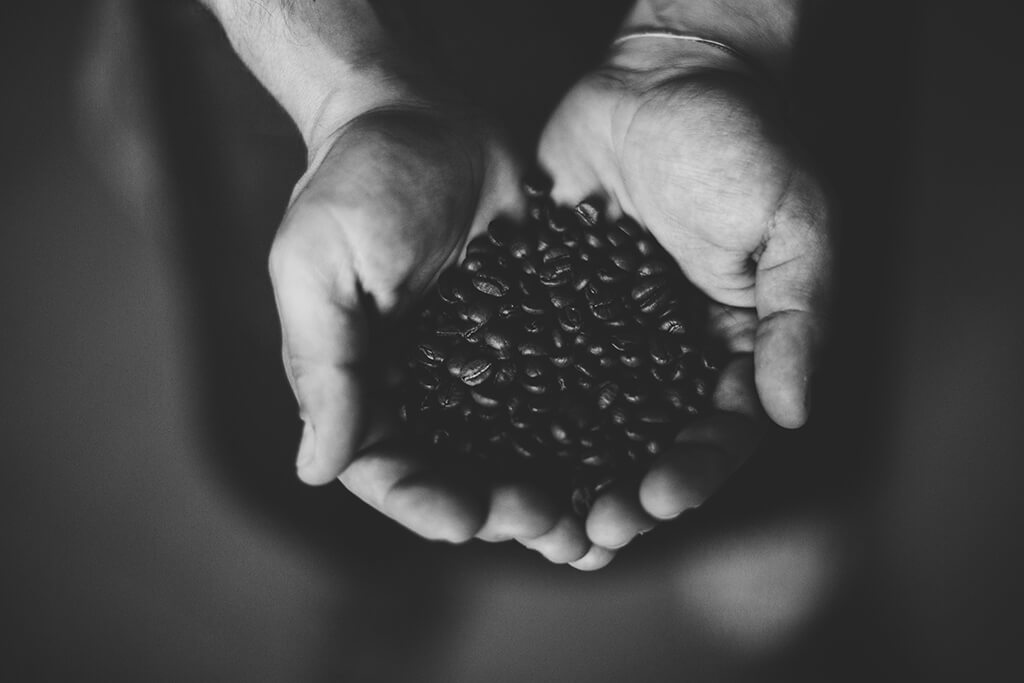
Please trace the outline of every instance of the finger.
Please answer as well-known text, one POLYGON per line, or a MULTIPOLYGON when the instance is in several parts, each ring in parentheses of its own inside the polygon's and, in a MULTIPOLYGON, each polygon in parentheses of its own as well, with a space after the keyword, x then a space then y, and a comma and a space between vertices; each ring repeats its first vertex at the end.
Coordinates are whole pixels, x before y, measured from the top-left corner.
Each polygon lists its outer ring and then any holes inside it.
POLYGON ((585 571, 595 571, 608 565, 615 557, 616 551, 596 545, 594 545, 583 557, 576 561, 569 563, 570 566, 578 570, 585 571))
POLYGON ((595 501, 588 515, 586 522, 587 535, 593 543, 614 550, 625 546, 637 535, 654 527, 656 522, 643 508, 638 497, 635 482, 628 482, 605 491, 595 501))
POLYGON ((340 481, 360 499, 415 533, 427 539, 460 543, 468 540, 478 533, 485 520, 487 501, 481 487, 471 480, 451 476, 449 472, 440 470, 422 457, 409 451, 396 442, 384 442, 373 446, 370 451, 361 453, 339 477, 340 481))
POLYGON ((505 541, 514 538, 534 539, 544 534, 552 529, 559 518, 559 511, 552 500, 537 489, 518 482, 507 482, 492 485, 489 509, 486 521, 476 537, 489 542, 505 541))
POLYGON ((827 209, 822 191, 809 175, 798 170, 789 184, 776 212, 763 252, 758 259, 756 279, 756 307, 760 319, 755 346, 756 378, 757 388, 767 414, 779 425, 791 428, 799 427, 806 421, 808 410, 808 385, 824 332, 824 300, 827 294, 831 255, 827 232, 827 209))
POLYGON ((575 516, 565 513, 556 523, 553 528, 541 536, 531 539, 518 539, 523 546, 538 552, 551 562, 557 564, 565 564, 579 560, 585 556, 591 547, 582 524, 575 516))
POLYGON ((742 356, 733 360, 723 371, 714 395, 715 412, 686 428, 677 436, 676 443, 654 462, 639 486, 639 500, 644 510, 653 518, 663 520, 674 518, 684 511, 699 506, 709 498, 755 451, 761 431, 760 411, 753 387, 753 364, 749 356, 742 356))
POLYGON ((305 426, 296 464, 300 478, 308 484, 322 484, 332 481, 349 463, 359 443, 364 417, 363 383, 360 374, 367 345, 365 321, 357 306, 349 306, 338 300, 336 284, 305 248, 293 228, 282 231, 271 252, 270 268, 282 329, 284 363, 289 380, 297 399, 305 426))

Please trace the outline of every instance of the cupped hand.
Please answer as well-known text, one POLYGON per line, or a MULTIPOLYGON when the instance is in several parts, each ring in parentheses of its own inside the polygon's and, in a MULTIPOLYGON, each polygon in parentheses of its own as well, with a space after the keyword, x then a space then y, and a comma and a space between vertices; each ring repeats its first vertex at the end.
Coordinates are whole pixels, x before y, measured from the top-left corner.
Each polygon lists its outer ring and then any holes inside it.
POLYGON ((459 542, 477 536, 490 540, 518 538, 542 541, 549 532, 568 537, 550 557, 563 562, 578 558, 590 548, 580 523, 566 527, 558 509, 538 491, 518 482, 498 482, 447 472, 402 439, 402 427, 396 421, 397 340, 403 321, 443 269, 458 259, 469 236, 482 231, 495 215, 520 212, 519 167, 490 130, 462 111, 420 104, 371 110, 340 126, 310 147, 311 165, 297 186, 271 252, 270 268, 282 325, 284 364, 305 424, 297 459, 298 476, 309 484, 323 484, 338 478, 361 499, 423 537, 459 542))
POLYGON ((711 330, 731 353, 714 396, 715 412, 679 433, 675 447, 658 459, 640 485, 609 491, 596 501, 585 525, 595 547, 615 549, 656 524, 704 502, 756 448, 762 413, 786 428, 802 426, 808 415, 808 384, 824 331, 824 306, 830 266, 827 205, 822 190, 782 134, 769 87, 736 58, 707 45, 643 37, 615 47, 607 63, 581 80, 563 99, 542 135, 539 151, 540 164, 555 178, 554 200, 568 204, 593 195, 605 199, 611 211, 628 214, 650 229, 680 265, 687 276, 712 299, 711 330))

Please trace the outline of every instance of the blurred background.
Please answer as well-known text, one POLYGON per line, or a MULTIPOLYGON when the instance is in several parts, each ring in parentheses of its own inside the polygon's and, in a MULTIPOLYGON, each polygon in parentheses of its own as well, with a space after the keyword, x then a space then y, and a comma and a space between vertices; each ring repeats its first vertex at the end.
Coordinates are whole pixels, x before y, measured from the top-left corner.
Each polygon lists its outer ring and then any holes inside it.
MULTIPOLYGON (((1002 3, 809 2, 799 48, 796 117, 809 150, 831 184, 841 213, 839 283, 831 343, 812 425, 798 433, 773 433, 757 457, 708 505, 638 540, 606 570, 590 576, 552 565, 518 547, 441 547, 421 541, 363 509, 338 484, 311 490, 296 482, 292 464, 299 425, 279 362, 279 336, 265 266, 266 252, 304 158, 298 134, 238 62, 211 17, 187 0, 94 0, 81 2, 10 3, 1 10, 0 203, 0 340, 3 562, 0 679, 7 681, 697 681, 1015 680, 1024 570, 1021 318, 1020 218, 1023 107, 1015 19, 1002 3)), ((431 59, 528 141, 562 90, 601 54, 625 3, 608 3, 601 13, 582 0, 508 3, 450 0, 429 7, 410 2, 403 17, 431 59)))

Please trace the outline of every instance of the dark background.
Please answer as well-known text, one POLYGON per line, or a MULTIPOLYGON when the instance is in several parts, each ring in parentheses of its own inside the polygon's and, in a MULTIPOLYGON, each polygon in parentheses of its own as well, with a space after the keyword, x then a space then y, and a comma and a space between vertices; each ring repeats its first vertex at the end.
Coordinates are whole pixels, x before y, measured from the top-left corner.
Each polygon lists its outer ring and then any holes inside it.
MULTIPOLYGON (((760 453, 712 503, 634 544, 607 570, 591 576, 552 566, 518 547, 440 547, 420 541, 361 508, 337 485, 311 490, 295 482, 292 463, 299 424, 279 366, 278 333, 264 264, 268 244, 304 158, 289 123, 239 65, 211 20, 188 2, 17 3, 1 10, 0 205, 0 342, 3 554, 0 680, 493 681, 789 681, 1013 679, 1022 603, 1022 401, 1020 227, 1022 112, 1017 17, 983 3, 812 2, 802 30, 796 87, 801 135, 834 190, 841 221, 834 332, 811 426, 795 434, 774 433, 760 453)), ((416 2, 407 20, 441 67, 528 139, 563 88, 601 52, 623 2, 598 13, 584 1, 507 3, 449 0, 426 11, 416 2)))

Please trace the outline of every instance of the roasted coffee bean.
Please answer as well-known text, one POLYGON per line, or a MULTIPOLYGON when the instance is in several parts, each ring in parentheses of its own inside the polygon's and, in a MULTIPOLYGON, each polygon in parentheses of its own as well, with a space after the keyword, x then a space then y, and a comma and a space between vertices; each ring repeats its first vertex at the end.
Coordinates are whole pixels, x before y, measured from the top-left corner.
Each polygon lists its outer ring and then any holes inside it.
POLYGON ((572 334, 578 333, 582 329, 583 323, 583 317, 578 306, 567 306, 558 312, 556 317, 558 325, 565 333, 572 334))
POLYGON ((464 262, 441 273, 435 294, 416 318, 409 341, 408 366, 402 410, 411 434, 429 443, 436 434, 444 452, 479 459, 497 472, 515 471, 519 460, 531 457, 537 478, 556 477, 581 516, 603 488, 618 479, 637 477, 688 420, 709 408, 715 361, 701 346, 707 299, 688 283, 666 251, 637 224, 627 218, 610 225, 594 201, 571 208, 554 206, 544 194, 551 183, 539 176, 525 183, 534 189, 528 201, 529 220, 524 226, 505 218, 492 222, 485 233, 468 242, 464 262))
POLYGON ((679 316, 674 314, 667 317, 661 318, 658 325, 658 329, 673 335, 686 335, 688 330, 686 321, 679 316))
POLYGON ((630 240, 637 240, 644 234, 644 230, 635 221, 628 217, 623 217, 615 222, 615 228, 625 234, 630 240))
POLYGON ((631 330, 622 330, 614 332, 610 336, 610 345, 616 350, 622 352, 630 352, 637 351, 642 348, 645 340, 645 334, 631 330))
POLYGON ((444 409, 454 409, 461 405, 466 399, 466 392, 465 388, 454 382, 449 382, 442 386, 436 394, 438 403, 444 409))
POLYGON ((649 354, 651 359, 658 365, 665 365, 672 362, 678 356, 678 347, 674 345, 659 334, 651 337, 649 344, 649 354))
POLYGON ((620 363, 626 368, 635 369, 639 368, 643 365, 645 358, 641 354, 630 352, 620 354, 619 359, 620 363))
POLYGON ((492 244, 499 248, 504 247, 517 237, 519 230, 515 224, 505 219, 500 218, 491 222, 487 229, 487 234, 492 244))
POLYGON ((479 405, 485 408, 492 409, 498 408, 501 404, 501 395, 497 392, 491 389, 484 387, 477 387, 469 391, 471 398, 479 405))
POLYGON ((529 294, 522 301, 521 307, 524 312, 530 315, 543 315, 547 313, 549 309, 549 302, 546 297, 540 294, 529 294))
POLYGON ((542 254, 542 264, 548 264, 556 262, 571 265, 573 254, 572 250, 562 245, 551 247, 542 254))
POLYGON ((459 377, 463 382, 469 386, 476 386, 484 382, 489 379, 493 372, 493 362, 484 358, 475 358, 462 365, 459 372, 459 377))
POLYGON ((590 309, 592 314, 596 319, 606 323, 618 320, 625 314, 625 307, 619 300, 614 300, 609 302, 601 304, 591 304, 590 309))
POLYGON ((543 357, 549 355, 549 349, 547 345, 541 341, 527 340, 518 344, 517 349, 522 356, 539 356, 543 357))
POLYGON ((667 304, 671 298, 668 281, 663 275, 653 275, 640 279, 631 291, 631 297, 636 306, 645 314, 655 314, 667 304))
POLYGON ((554 411, 556 405, 550 396, 536 396, 526 401, 526 406, 527 412, 536 415, 547 415, 554 411))
POLYGON ((609 244, 617 248, 628 246, 633 243, 633 239, 629 237, 626 233, 622 231, 620 227, 616 226, 609 230, 606 238, 609 244))
POLYGON ((603 234, 595 230, 589 230, 584 233, 582 240, 585 246, 592 250, 600 252, 606 250, 609 245, 603 234))
POLYGON ((545 333, 550 327, 550 323, 546 317, 536 316, 528 316, 522 323, 524 333, 528 335, 537 335, 545 333))
POLYGON ((632 272, 637 269, 638 261, 638 257, 635 252, 630 249, 623 247, 613 249, 609 255, 609 260, 617 267, 623 271, 632 272))
POLYGON ((629 277, 627 273, 613 264, 607 266, 599 267, 596 271, 596 278, 602 283, 610 285, 616 285, 625 281, 629 277))
POLYGON ((531 357, 523 360, 520 366, 521 373, 524 377, 532 379, 546 378, 553 374, 550 366, 547 361, 537 357, 531 357))
POLYGON ((549 298, 553 306, 557 309, 564 309, 573 303, 576 299, 576 293, 570 286, 562 286, 549 289, 549 298))
POLYGON ((596 403, 599 410, 606 410, 615 404, 619 396, 620 390, 619 386, 613 382, 605 381, 599 387, 596 403))
POLYGON ((497 256, 498 251, 485 233, 473 237, 466 245, 466 252, 467 256, 481 255, 492 256, 497 256))
POLYGON ((463 299, 457 297, 455 291, 456 285, 464 281, 465 277, 464 273, 460 269, 451 268, 444 271, 439 278, 437 288, 438 294, 444 303, 455 304, 463 299))
POLYGON ((571 365, 574 361, 573 355, 570 353, 560 353, 562 352, 552 354, 549 359, 552 365, 557 368, 565 368, 571 365))
POLYGON ((672 272, 672 267, 667 262, 653 259, 648 259, 641 263, 636 270, 638 276, 647 277, 658 274, 664 274, 672 272))
POLYGON ((536 168, 531 168, 522 180, 522 185, 524 192, 528 197, 536 199, 545 197, 550 191, 552 187, 552 182, 551 178, 536 168))
POLYGON ((528 459, 533 459, 542 455, 544 451, 544 444, 533 434, 523 432, 513 438, 512 443, 514 450, 522 457, 528 459))
POLYGON ((529 242, 521 238, 517 238, 510 243, 508 247, 509 254, 515 259, 522 260, 535 252, 535 246, 529 242))
POLYGON ((593 203, 589 201, 585 201, 578 204, 573 210, 575 218, 583 225, 588 228, 592 228, 597 224, 600 217, 600 212, 597 206, 593 203))
POLYGON ((499 298, 507 295, 511 288, 511 284, 505 276, 478 272, 472 278, 472 285, 479 291, 486 295, 499 298))
POLYGON ((678 368, 676 365, 653 365, 650 369, 650 373, 654 380, 660 383, 667 383, 673 381, 673 378, 677 372, 678 368))
POLYGON ((496 357, 500 359, 507 359, 512 356, 514 349, 510 331, 503 329, 491 329, 483 332, 483 342, 494 351, 496 357))
POLYGON ((441 384, 441 378, 436 372, 423 368, 416 373, 416 381, 419 386, 429 391, 436 390, 441 384))
POLYGON ((538 272, 538 277, 541 283, 549 287, 555 287, 564 285, 570 282, 572 277, 572 263, 570 259, 564 259, 543 264, 538 272))
POLYGON ((638 253, 643 256, 650 256, 659 252, 660 251, 656 243, 651 239, 642 237, 636 241, 635 247, 638 253))
POLYGON ((418 357, 421 364, 431 367, 440 367, 444 362, 446 357, 443 348, 435 342, 427 341, 418 345, 419 356, 418 357))
POLYGON ((497 311, 497 306, 489 300, 481 297, 475 300, 463 303, 460 309, 460 314, 465 316, 467 320, 476 324, 481 325, 490 321, 495 315, 497 311))
POLYGON ((497 260, 489 255, 470 255, 462 262, 462 269, 469 273, 476 273, 481 270, 489 268, 493 268, 497 266, 497 260))
POLYGON ((655 405, 649 405, 637 411, 636 417, 639 421, 645 424, 658 425, 670 424, 673 420, 671 413, 663 407, 655 405))

